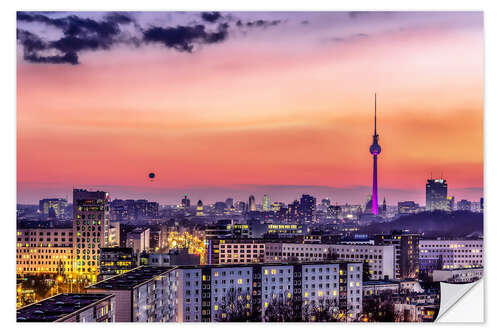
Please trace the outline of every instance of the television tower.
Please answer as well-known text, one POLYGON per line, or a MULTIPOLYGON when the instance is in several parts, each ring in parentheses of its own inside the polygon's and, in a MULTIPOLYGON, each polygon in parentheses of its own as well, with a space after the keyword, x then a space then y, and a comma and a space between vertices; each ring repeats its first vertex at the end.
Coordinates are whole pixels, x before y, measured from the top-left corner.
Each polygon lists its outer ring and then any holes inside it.
POLYGON ((377 171, 377 157, 381 152, 381 148, 377 141, 379 137, 377 133, 376 120, 376 93, 375 93, 374 124, 374 128, 373 141, 370 147, 370 152, 373 156, 373 174, 372 197, 372 212, 374 215, 378 215, 378 194, 377 171))

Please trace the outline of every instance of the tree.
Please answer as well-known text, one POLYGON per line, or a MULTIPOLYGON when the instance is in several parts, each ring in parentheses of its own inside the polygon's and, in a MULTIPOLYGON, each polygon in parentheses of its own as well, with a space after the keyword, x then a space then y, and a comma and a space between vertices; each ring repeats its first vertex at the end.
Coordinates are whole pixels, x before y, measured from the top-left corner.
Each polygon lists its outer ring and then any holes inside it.
POLYGON ((319 302, 312 301, 308 302, 304 302, 302 309, 303 314, 302 315, 303 321, 309 322, 313 321, 318 322, 337 322, 342 320, 342 318, 345 318, 346 313, 339 309, 338 304, 336 299, 327 298, 319 299, 319 302))
POLYGON ((259 311, 260 307, 251 304, 251 298, 250 294, 238 294, 234 289, 230 289, 230 290, 223 299, 223 301, 218 305, 219 311, 216 320, 220 322, 254 322, 261 321, 260 315, 259 311))
POLYGON ((265 310, 264 317, 264 321, 269 322, 286 322, 297 321, 294 315, 292 299, 286 297, 282 294, 277 297, 273 298, 265 310))

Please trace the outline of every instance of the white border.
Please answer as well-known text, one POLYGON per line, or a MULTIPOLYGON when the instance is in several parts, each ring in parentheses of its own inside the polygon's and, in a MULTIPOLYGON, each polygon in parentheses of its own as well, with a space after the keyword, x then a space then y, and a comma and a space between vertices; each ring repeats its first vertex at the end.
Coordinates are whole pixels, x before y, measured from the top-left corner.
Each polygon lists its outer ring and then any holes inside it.
MULTIPOLYGON (((49 329, 55 331, 81 331, 90 329, 88 325, 26 325, 15 325, 15 290, 14 286, 15 274, 15 221, 16 187, 15 166, 16 156, 15 79, 16 75, 15 34, 15 10, 135 10, 139 11, 154 10, 284 10, 292 11, 325 10, 483 10, 485 17, 486 70, 485 79, 485 202, 487 213, 485 219, 485 235, 486 285, 490 276, 492 282, 498 275, 498 265, 493 258, 490 263, 487 258, 497 253, 500 218, 495 202, 500 198, 498 191, 500 167, 498 149, 495 145, 500 139, 498 130, 500 109, 498 98, 500 86, 500 43, 498 38, 500 30, 500 12, 496 1, 447 1, 423 0, 415 1, 381 0, 375 1, 365 0, 337 2, 312 0, 304 1, 290 0, 281 3, 262 0, 240 2, 228 0, 192 1, 140 1, 124 0, 113 2, 108 1, 88 0, 77 3, 60 0, 26 0, 14 2, 3 1, 1 7, 1 40, 3 44, 0 63, 2 104, 1 138, 3 159, 1 176, 2 180, 1 203, 2 223, 6 226, 2 243, 5 269, 1 275, 3 291, 1 315, 3 320, 4 329, 27 330, 49 329)), ((204 331, 231 331, 252 332, 256 330, 297 330, 307 329, 324 330, 347 329, 356 331, 368 329, 375 330, 399 331, 403 328, 397 324, 348 324, 350 327, 339 327, 311 324, 279 325, 176 325, 131 324, 120 326, 120 330, 133 330, 143 326, 149 331, 163 330, 204 331)), ((483 328, 492 328, 499 320, 494 309, 497 304, 497 283, 491 283, 485 287, 487 291, 486 325, 476 325, 430 324, 404 324, 404 330, 452 329, 454 331, 468 331, 483 328)), ((108 330, 118 328, 99 325, 92 325, 91 330, 108 330)))

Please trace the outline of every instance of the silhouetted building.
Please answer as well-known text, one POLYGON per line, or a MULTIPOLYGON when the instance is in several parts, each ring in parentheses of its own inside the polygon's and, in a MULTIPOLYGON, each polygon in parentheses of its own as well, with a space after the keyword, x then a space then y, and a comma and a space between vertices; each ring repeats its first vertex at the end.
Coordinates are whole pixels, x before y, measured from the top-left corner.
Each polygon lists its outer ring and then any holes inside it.
POLYGON ((183 199, 181 201, 181 207, 184 208, 190 208, 190 199, 189 201, 188 196, 189 195, 185 194, 183 199))
POLYGON ((398 213, 402 215, 411 214, 415 214, 419 212, 419 205, 413 201, 404 201, 402 202, 398 202, 398 213))
POLYGON ((316 200, 317 199, 309 195, 303 194, 300 200, 299 214, 300 220, 303 223, 311 223, 315 221, 316 200))
POLYGON ((463 199, 465 200, 459 200, 461 201, 457 202, 457 210, 467 211, 471 211, 471 202, 467 200, 463 199))
POLYGON ((447 198, 447 184, 445 179, 428 179, 426 186, 426 211, 432 211, 437 210, 448 211, 449 206, 447 198))
POLYGON ((299 216, 300 204, 298 200, 294 200, 291 204, 288 204, 287 216, 286 219, 287 223, 291 224, 298 223, 299 221, 299 216))

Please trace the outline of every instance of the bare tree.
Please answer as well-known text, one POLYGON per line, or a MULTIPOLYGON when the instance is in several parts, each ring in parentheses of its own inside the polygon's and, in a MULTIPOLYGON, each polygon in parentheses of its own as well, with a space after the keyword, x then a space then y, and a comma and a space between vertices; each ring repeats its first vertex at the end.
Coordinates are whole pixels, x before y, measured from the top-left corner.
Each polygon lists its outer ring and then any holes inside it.
POLYGON ((230 289, 219 305, 219 314, 216 320, 220 322, 251 322, 260 321, 260 314, 257 307, 251 304, 251 298, 249 294, 238 294, 234 289, 230 289))
POLYGON ((269 322, 284 322, 297 321, 294 315, 292 299, 286 297, 282 293, 278 296, 273 298, 265 310, 264 317, 264 321, 269 322))

